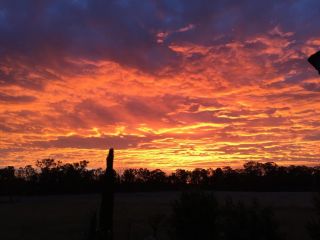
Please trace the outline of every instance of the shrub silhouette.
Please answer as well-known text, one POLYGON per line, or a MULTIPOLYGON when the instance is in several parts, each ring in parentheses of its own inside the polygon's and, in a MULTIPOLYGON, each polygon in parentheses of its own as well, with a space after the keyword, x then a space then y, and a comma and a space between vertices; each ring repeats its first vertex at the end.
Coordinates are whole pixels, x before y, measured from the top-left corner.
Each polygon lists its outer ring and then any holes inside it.
POLYGON ((234 203, 230 198, 220 205, 212 193, 200 192, 193 192, 191 193, 183 193, 179 200, 175 201, 173 205, 172 225, 171 234, 172 238, 177 240, 182 239, 186 240, 191 239, 231 240, 275 240, 282 239, 278 231, 277 225, 273 216, 272 209, 259 206, 258 202, 254 202, 249 206, 240 202, 234 203))
POLYGON ((314 200, 315 208, 316 217, 309 222, 307 226, 307 229, 311 238, 315 240, 319 240, 320 238, 320 193, 318 193, 317 198, 316 196, 314 200))
POLYGON ((174 202, 173 206, 172 227, 173 225, 172 238, 175 239, 182 239, 186 240, 190 239, 217 239, 218 231, 218 224, 217 219, 219 215, 219 209, 218 204, 215 198, 212 194, 208 194, 200 192, 196 192, 186 193, 186 192, 181 195, 180 199, 174 202))
POLYGON ((230 199, 228 199, 222 208, 221 215, 221 232, 223 237, 218 239, 233 240, 235 239, 240 240, 272 240, 281 239, 280 235, 278 232, 278 227, 274 219, 272 209, 265 207, 261 207, 257 201, 253 201, 251 205, 247 206, 241 202, 235 203, 230 199))
POLYGON ((148 221, 150 228, 151 226, 152 232, 152 238, 156 240, 157 238, 158 240, 158 234, 159 230, 163 224, 166 217, 164 214, 155 214, 150 216, 149 217, 148 221))

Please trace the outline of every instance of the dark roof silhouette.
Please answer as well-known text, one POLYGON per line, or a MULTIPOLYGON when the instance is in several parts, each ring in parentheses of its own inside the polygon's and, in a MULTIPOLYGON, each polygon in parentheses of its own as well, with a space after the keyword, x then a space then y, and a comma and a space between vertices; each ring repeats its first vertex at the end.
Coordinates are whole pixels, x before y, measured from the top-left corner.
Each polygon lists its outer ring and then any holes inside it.
POLYGON ((316 69, 317 69, 320 75, 320 51, 317 52, 309 57, 308 60, 311 65, 316 69))

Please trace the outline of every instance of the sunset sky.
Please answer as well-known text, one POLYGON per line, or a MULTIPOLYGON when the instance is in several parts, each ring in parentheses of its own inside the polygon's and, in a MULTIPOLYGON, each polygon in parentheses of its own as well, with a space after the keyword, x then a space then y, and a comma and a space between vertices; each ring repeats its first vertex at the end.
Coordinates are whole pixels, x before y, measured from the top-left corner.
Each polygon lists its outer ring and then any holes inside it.
POLYGON ((281 165, 298 164, 315 165, 320 163, 320 78, 317 72, 307 61, 307 57, 320 49, 320 0, 289 0, 275 1, 238 0, 198 1, 166 0, 162 1, 124 0, 113 1, 87 0, 31 0, 2 0, 0 6, 0 166, 23 166, 44 158, 52 158, 65 162, 85 160, 90 161, 89 167, 103 167, 108 147, 115 147, 116 159, 115 166, 120 169, 134 167, 160 168, 164 170, 183 168, 230 166, 240 167, 245 161, 273 161, 281 165))

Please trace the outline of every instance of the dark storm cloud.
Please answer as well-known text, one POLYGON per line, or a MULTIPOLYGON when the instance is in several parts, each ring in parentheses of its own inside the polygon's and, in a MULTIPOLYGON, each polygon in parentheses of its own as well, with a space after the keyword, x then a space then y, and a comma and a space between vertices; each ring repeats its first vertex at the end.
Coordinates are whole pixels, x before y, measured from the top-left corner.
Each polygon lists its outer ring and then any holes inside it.
POLYGON ((36 101, 37 98, 33 96, 23 95, 14 96, 3 93, 0 92, 0 103, 3 102, 8 104, 9 103, 15 103, 13 104, 22 103, 28 103, 36 101))
POLYGON ((134 148, 138 146, 138 144, 146 141, 145 137, 140 137, 132 135, 128 135, 112 136, 105 135, 98 137, 84 137, 74 135, 76 136, 61 136, 54 140, 44 141, 34 141, 31 145, 35 147, 48 148, 68 148, 91 149, 106 149, 112 147, 119 149, 123 149, 134 148))
POLYGON ((316 92, 320 92, 320 83, 305 83, 304 85, 303 83, 303 88, 306 90, 316 92))
POLYGON ((14 56, 24 55, 32 58, 36 63, 44 61, 59 68, 59 61, 63 61, 65 57, 82 58, 93 60, 113 60, 128 65, 151 71, 169 63, 174 63, 176 54, 164 46, 157 45, 155 37, 159 24, 156 15, 157 10, 155 4, 146 2, 142 4, 131 2, 127 4, 122 4, 118 1, 35 1, 31 2, 21 1, 5 1, 0 4, 1 14, 1 21, 0 28, 1 36, 0 43, 1 47, 0 52, 5 55, 14 56))
MULTIPOLYGON (((25 57, 30 67, 50 65, 53 69, 61 69, 66 67, 67 58, 97 60, 110 60, 149 72, 154 73, 166 66, 178 69, 180 56, 168 47, 171 43, 187 42, 201 44, 212 44, 224 42, 234 39, 266 32, 279 25, 285 31, 295 32, 300 40, 317 35, 317 24, 320 14, 319 9, 320 5, 318 1, 295 1, 291 0, 277 1, 256 1, 250 0, 228 1, 211 1, 207 0, 197 1, 168 0, 160 1, 143 1, 139 0, 127 1, 123 0, 119 1, 82 0, 64 1, 60 0, 54 1, 44 0, 40 1, 6 0, 0 2, 0 54, 8 59, 25 57), (156 38, 159 32, 168 33, 160 45, 156 38), (191 23, 193 27, 187 28, 191 23)), ((6 76, 3 72, 0 76, 2 82, 26 81, 15 76, 6 76)), ((27 81, 28 84, 37 83, 36 81, 27 81)), ((72 64, 67 68, 72 71, 72 64)))
POLYGON ((309 141, 320 141, 320 132, 316 132, 316 133, 311 134, 304 137, 304 140, 309 141))

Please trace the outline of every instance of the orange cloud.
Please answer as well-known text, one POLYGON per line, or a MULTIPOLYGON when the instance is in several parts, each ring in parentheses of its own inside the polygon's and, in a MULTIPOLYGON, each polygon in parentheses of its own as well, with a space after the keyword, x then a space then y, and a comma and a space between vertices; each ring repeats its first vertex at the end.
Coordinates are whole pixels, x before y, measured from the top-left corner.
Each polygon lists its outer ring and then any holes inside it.
MULTIPOLYGON (((119 23, 127 32, 113 26, 103 35, 100 28, 105 21, 86 21, 88 16, 84 12, 84 29, 90 24, 94 37, 90 35, 78 39, 65 33, 56 40, 59 44, 52 44, 49 37, 40 41, 41 48, 32 43, 32 38, 25 40, 33 48, 34 58, 23 51, 9 46, 5 57, 0 66, 0 166, 32 164, 37 159, 52 157, 64 161, 90 160, 92 168, 103 166, 107 147, 116 147, 116 167, 120 169, 128 167, 145 167, 169 170, 177 168, 214 167, 227 165, 238 166, 249 160, 272 161, 282 164, 317 164, 320 157, 319 143, 320 83, 315 72, 306 60, 309 54, 317 49, 320 38, 300 34, 284 24, 277 23, 260 25, 265 31, 260 31, 254 22, 246 28, 243 24, 235 26, 231 37, 226 32, 234 22, 207 23, 209 16, 197 17, 192 16, 182 23, 148 28, 139 21, 131 23, 135 30, 130 32, 126 21, 119 23), (74 42, 76 49, 81 50, 75 53, 69 42, 74 42)), ((160 10, 156 14, 165 22, 166 18, 160 10)), ((81 29, 71 29, 76 36, 81 29)), ((238 8, 230 8, 235 15, 238 8)))

